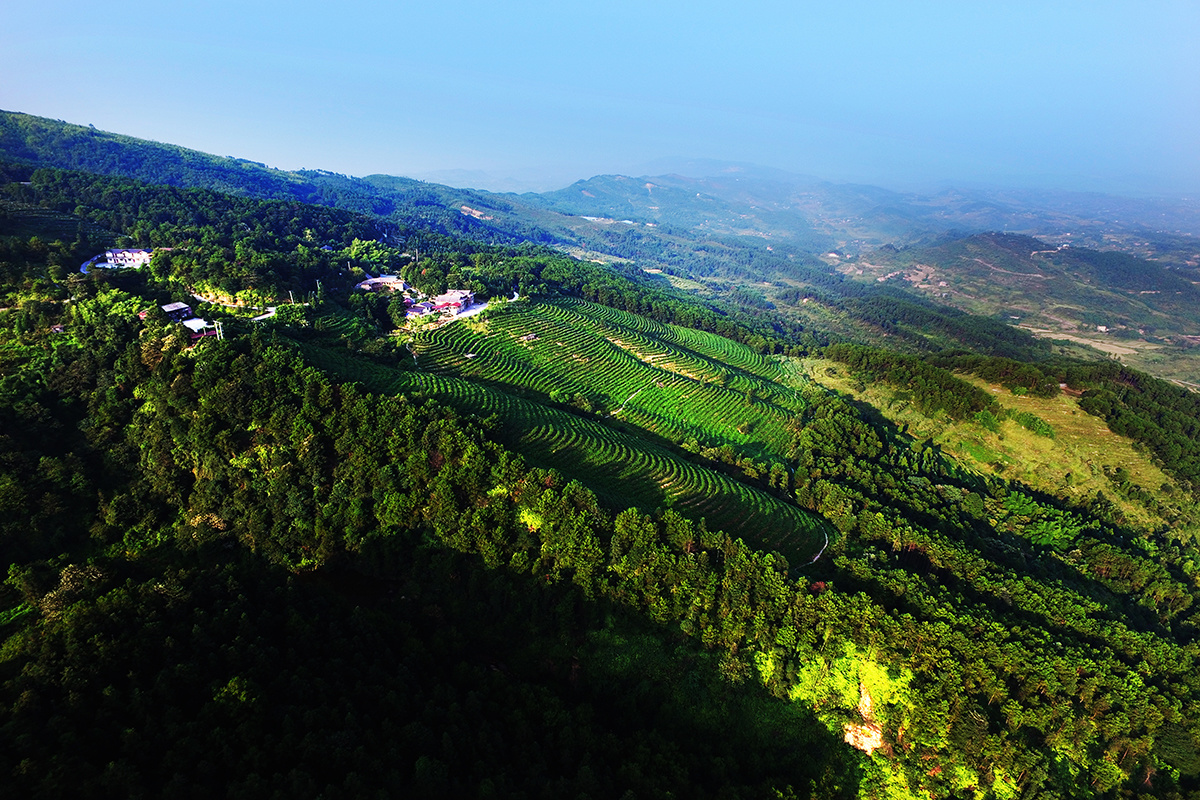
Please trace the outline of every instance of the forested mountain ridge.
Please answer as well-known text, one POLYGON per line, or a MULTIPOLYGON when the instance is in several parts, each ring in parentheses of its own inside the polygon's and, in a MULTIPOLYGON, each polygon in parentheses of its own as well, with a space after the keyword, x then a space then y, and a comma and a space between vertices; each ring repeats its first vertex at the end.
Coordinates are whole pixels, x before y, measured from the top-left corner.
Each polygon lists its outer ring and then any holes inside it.
POLYGON ((351 177, 323 170, 285 171, 245 159, 217 156, 186 148, 100 131, 93 128, 12 112, 0 112, 0 152, 5 158, 28 165, 89 171, 93 173, 130 178, 151 184, 212 190, 251 198, 279 200, 287 199, 387 217, 399 224, 413 224, 428 232, 452 233, 483 241, 559 241, 560 235, 525 219, 504 219, 504 212, 512 205, 502 197, 392 176, 351 177), (463 208, 482 208, 488 212, 471 215, 463 208), (503 217, 498 222, 491 214, 503 217))
POLYGON ((1072 232, 1076 243, 1104 249, 1112 248, 1182 266, 1196 254, 1189 236, 1200 235, 1200 218, 1195 201, 1155 201, 1081 194, 1035 196, 1013 191, 945 191, 923 195, 852 184, 837 184, 775 170, 749 168, 743 165, 678 165, 690 175, 599 176, 550 193, 514 195, 462 189, 381 174, 357 178, 319 170, 281 171, 246 159, 226 158, 14 112, 0 112, 0 154, 26 163, 130 177, 152 183, 213 189, 262 198, 288 198, 389 216, 396 222, 418 222, 423 227, 495 242, 536 241, 605 258, 631 258, 702 275, 768 276, 788 271, 790 262, 809 263, 805 257, 837 247, 851 255, 883 245, 922 242, 934 237, 1001 229, 1046 235, 1072 232))
MULTIPOLYGON (((915 303, 908 310, 976 342, 976 352, 908 353, 829 341, 822 332, 787 324, 765 308, 724 307, 673 291, 637 268, 604 268, 533 246, 489 245, 363 213, 49 170, 26 171, 5 185, 0 370, 0 532, 9 571, 0 594, 1 771, 25 795, 357 796, 378 791, 423 796, 1030 796, 1183 796, 1200 789, 1200 685, 1196 663, 1198 420, 1194 396, 1117 365, 1006 358, 991 351, 985 327, 915 303), (1129 435, 1172 476, 1170 487, 1143 487, 1114 472, 1110 490, 1161 515, 1153 526, 1129 519, 1101 493, 1085 498, 1032 490, 948 453, 804 377, 799 358, 824 357, 858 380, 897 387, 923 412, 1004 433, 1013 423, 1049 441, 1048 427, 962 379, 971 374, 1018 393, 1082 392, 1075 405, 1129 435), (768 537, 719 530, 664 477, 662 502, 614 474, 601 486, 587 463, 539 463, 578 438, 597 456, 676 468, 823 521, 830 539, 811 563, 778 553, 768 537), (481 299, 522 298, 442 327, 400 325, 393 297, 349 291, 363 271, 395 270, 429 293, 470 284, 481 299), (192 341, 154 308, 199 288, 257 306, 292 294, 310 304, 255 326, 250 308, 198 307, 224 324, 225 340, 192 341), (116 242, 164 247, 142 271, 74 271, 94 250, 116 242), (511 410, 547 419, 545 440, 511 410), (402 236, 422 255, 388 244, 402 236)), ((1028 346, 1016 331, 1005 352, 1028 346)))

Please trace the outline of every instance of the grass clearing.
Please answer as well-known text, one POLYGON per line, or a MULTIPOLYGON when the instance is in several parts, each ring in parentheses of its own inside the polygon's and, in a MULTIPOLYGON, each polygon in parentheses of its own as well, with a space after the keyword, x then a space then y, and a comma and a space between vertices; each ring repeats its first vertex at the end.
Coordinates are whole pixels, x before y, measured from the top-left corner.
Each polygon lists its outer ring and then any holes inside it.
POLYGON ((705 293, 710 293, 710 287, 703 283, 693 280, 670 274, 664 273, 664 276, 674 288, 690 292, 705 293))
POLYGON ((995 433, 972 421, 955 422, 944 415, 930 419, 898 396, 896 388, 883 384, 862 384, 842 364, 818 359, 804 359, 803 368, 812 380, 875 406, 882 414, 913 437, 932 440, 964 466, 980 473, 1000 475, 1051 495, 1082 503, 1101 492, 1119 508, 1129 523, 1145 528, 1158 528, 1183 511, 1178 496, 1162 487, 1172 485, 1171 478, 1128 438, 1113 434, 1102 419, 1080 410, 1076 399, 1066 394, 1047 399, 1014 395, 1004 388, 967 375, 958 376, 990 393, 1008 410, 1031 413, 1050 425, 1056 435, 1053 439, 1035 434, 1011 419, 1004 419, 995 433), (1107 474, 1121 467, 1130 474, 1130 481, 1148 491, 1167 510, 1157 514, 1144 504, 1124 497, 1107 474))

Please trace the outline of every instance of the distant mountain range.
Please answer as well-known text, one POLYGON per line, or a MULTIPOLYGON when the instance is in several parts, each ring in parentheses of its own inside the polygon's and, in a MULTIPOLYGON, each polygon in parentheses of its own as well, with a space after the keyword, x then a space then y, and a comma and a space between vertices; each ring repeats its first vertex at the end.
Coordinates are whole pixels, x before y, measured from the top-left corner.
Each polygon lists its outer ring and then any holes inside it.
POLYGON ((752 173, 732 169, 720 174, 697 178, 675 174, 652 177, 598 176, 540 196, 547 206, 565 212, 675 224, 737 236, 779 240, 818 249, 826 246, 857 252, 885 244, 924 241, 953 232, 964 234, 993 230, 1023 233, 1095 247, 1115 248, 1173 263, 1198 246, 1190 238, 1200 235, 1200 204, 1195 200, 1132 199, 1095 194, 948 189, 933 195, 904 194, 873 186, 822 182, 808 177, 764 170, 752 173))
MULTIPOLYGON (((664 174, 635 177, 612 175, 591 177, 555 191, 519 194, 487 192, 391 176, 352 177, 319 170, 283 171, 246 159, 219 156, 15 112, 0 112, 0 156, 26 163, 131 177, 154 183, 214 189, 240 195, 292 199, 382 214, 417 214, 424 224, 434 218, 445 228, 487 239, 527 238, 622 258, 647 256, 612 234, 611 219, 637 229, 636 240, 676 248, 678 234, 760 250, 784 248, 794 255, 834 249, 855 253, 887 244, 926 242, 951 232, 966 234, 992 230, 1034 235, 1054 242, 1064 239, 1095 248, 1116 249, 1182 266, 1197 247, 1190 237, 1200 236, 1200 199, 1138 199, 1096 194, 947 189, 931 196, 896 192, 868 185, 838 184, 767 167, 708 160, 665 159, 645 166, 667 170, 664 174)), ((438 175, 464 185, 488 176, 470 171, 445 171, 438 175)))
MULTIPOLYGON (((294 200, 372 214, 390 223, 401 238, 406 230, 433 231, 489 243, 545 245, 593 262, 632 262, 646 270, 660 271, 679 288, 720 295, 754 285, 760 301, 787 307, 797 287, 819 285, 835 296, 884 288, 924 294, 929 300, 1062 334, 1095 340, 1097 325, 1154 345, 1156 359, 1191 356, 1189 337, 1200 336, 1200 323, 1190 299, 1200 257, 1200 203, 1195 199, 1140 199, 1091 194, 952 188, 925 196, 866 185, 838 184, 766 167, 717 161, 670 159, 645 165, 666 173, 646 176, 600 175, 545 193, 495 193, 384 175, 354 177, 321 170, 283 171, 246 159, 223 157, 20 113, 0 112, 0 163, 75 169, 168 185, 209 189, 247 197, 294 200), (1118 264, 1082 256, 1079 248, 1120 251, 1127 258, 1118 264), (1165 280, 1178 285, 1178 296, 1152 287, 1165 280), (933 269, 938 277, 929 284, 919 264, 933 269), (1041 270, 1054 278, 1013 278, 1041 270), (1031 261, 1027 252, 1047 251, 1031 261), (886 287, 876 284, 894 272, 886 287), (1164 277, 1162 267, 1180 271, 1164 277)), ((1200 378, 1200 363, 1176 371, 1141 362, 1150 372, 1191 381, 1200 378)), ((794 305, 792 314, 811 323, 812 309, 794 305)), ((446 175, 469 183, 478 175, 463 172, 446 175)))

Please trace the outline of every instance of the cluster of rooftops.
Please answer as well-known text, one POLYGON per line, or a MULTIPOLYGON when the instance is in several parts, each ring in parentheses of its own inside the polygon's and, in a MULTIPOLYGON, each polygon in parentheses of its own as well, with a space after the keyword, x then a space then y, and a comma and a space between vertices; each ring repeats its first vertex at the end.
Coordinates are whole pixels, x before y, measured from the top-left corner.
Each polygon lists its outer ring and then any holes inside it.
MULTIPOLYGON (((355 285, 355 289, 374 292, 401 292, 406 309, 406 318, 413 319, 435 314, 454 316, 470 308, 475 302, 473 291, 461 289, 451 290, 430 298, 424 297, 397 275, 381 275, 376 277, 368 275, 366 279, 355 285)), ((104 268, 136 268, 149 264, 154 251, 143 249, 111 249, 94 257, 82 266, 85 273, 89 267, 104 268)), ((193 340, 212 335, 219 335, 217 328, 211 323, 196 316, 189 304, 177 302, 161 306, 161 310, 169 319, 182 325, 190 331, 193 340)), ((261 321, 274 313, 270 311, 253 321, 261 321)), ((144 320, 151 310, 139 312, 139 318, 144 320)))
POLYGON ((377 277, 369 277, 355 285, 355 289, 376 292, 404 292, 403 301, 407 307, 406 318, 412 319, 432 314, 442 314, 457 315, 471 306, 474 302, 474 293, 468 290, 453 290, 421 301, 411 296, 417 292, 398 276, 382 275, 377 277))
MULTIPOLYGON (((201 318, 196 317, 192 309, 188 304, 181 302, 176 302, 160 306, 163 313, 172 321, 180 324, 189 330, 192 342, 208 336, 219 336, 219 329, 211 323, 201 318)), ((146 309, 138 313, 138 318, 144 321, 153 309, 146 309)))
MULTIPOLYGON (((419 302, 407 294, 402 298, 407 308, 406 318, 417 318, 432 314, 457 315, 471 306, 474 301, 474 293, 468 290, 453 290, 419 302)), ((209 336, 220 336, 220 326, 196 316, 191 306, 183 302, 173 302, 159 307, 164 315, 170 320, 187 328, 193 341, 209 336)), ((395 276, 381 276, 377 278, 368 278, 354 287, 370 291, 413 291, 403 280, 395 276)), ((153 309, 146 309, 138 313, 139 320, 145 320, 153 309)), ((272 311, 253 320, 257 321, 272 316, 272 311)))

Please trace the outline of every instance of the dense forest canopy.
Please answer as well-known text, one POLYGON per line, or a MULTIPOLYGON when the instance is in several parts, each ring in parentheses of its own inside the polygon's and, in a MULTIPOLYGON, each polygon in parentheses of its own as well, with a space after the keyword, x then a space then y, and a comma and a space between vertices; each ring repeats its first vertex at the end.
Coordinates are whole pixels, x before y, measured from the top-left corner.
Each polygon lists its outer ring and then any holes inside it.
MULTIPOLYGON (((1185 797, 1200 790, 1200 680, 1196 620, 1200 582, 1196 395, 1116 365, 1062 361, 1001 324, 885 293, 861 294, 830 280, 828 301, 870 325, 938 329, 961 349, 934 352, 929 339, 902 352, 832 339, 752 303, 733 308, 682 293, 641 271, 575 260, 535 244, 480 242, 371 213, 9 164, 0 223, 0 540, 7 576, 0 593, 0 773, 22 796, 515 796, 877 797, 1185 797), (1151 504, 1171 522, 1139 528, 1100 493, 1082 503, 972 469, 853 400, 794 376, 801 357, 823 357, 862 381, 894 385, 927 413, 994 428, 1007 411, 972 376, 1030 394, 1080 393, 1077 407, 1137 442, 1172 475, 1172 487, 1136 487, 1114 473, 1112 489, 1151 504), (648 452, 819 520, 828 537, 812 560, 790 559, 753 530, 733 536, 684 503, 621 502, 621 490, 595 491, 585 464, 548 467, 505 424, 515 407, 609 443, 631 463, 648 452), (649 367, 716 384, 744 418, 706 420, 712 441, 672 433, 578 392, 556 394, 543 375, 585 381, 610 365, 533 354, 513 319, 550 322, 570 315, 576 330, 605 331, 649 367), (427 294, 465 286, 497 304, 474 322, 410 326, 388 296, 351 291, 363 274, 396 271, 427 294), (198 341, 153 307, 197 295, 215 300, 201 308, 225 333, 198 341), (159 248, 146 269, 78 271, 79 264, 111 244, 159 248), (472 359, 492 334, 511 337, 495 371, 453 365, 469 329, 472 359), (250 306, 286 303, 292 312, 252 324, 250 306)), ((1049 439, 1054 431, 1028 416, 1016 421, 1049 439)))

